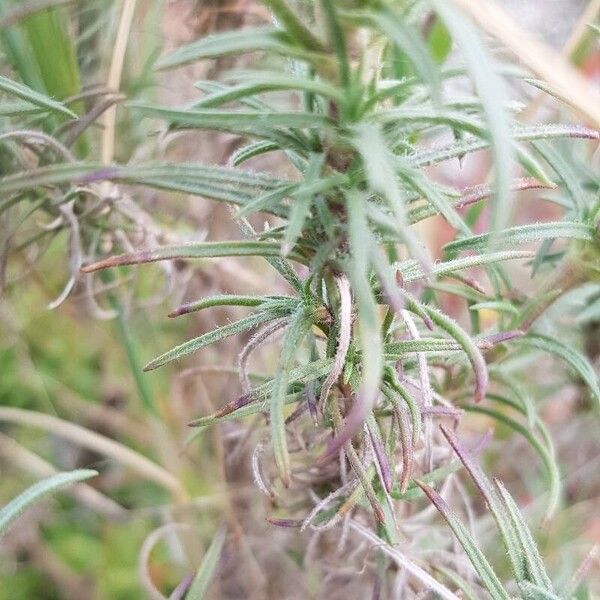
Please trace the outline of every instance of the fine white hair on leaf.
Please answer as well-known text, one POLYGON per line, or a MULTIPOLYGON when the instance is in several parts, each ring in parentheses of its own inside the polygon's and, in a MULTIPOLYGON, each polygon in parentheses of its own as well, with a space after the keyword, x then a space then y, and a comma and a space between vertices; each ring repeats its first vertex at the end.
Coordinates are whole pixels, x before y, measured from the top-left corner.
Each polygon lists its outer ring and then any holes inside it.
POLYGON ((339 329, 338 342, 333 365, 331 370, 322 386, 319 401, 319 406, 322 410, 331 388, 342 372, 350 343, 352 325, 351 302, 351 294, 349 280, 343 275, 337 275, 335 279, 340 298, 339 329))
MULTIPOLYGON (((419 352, 417 355, 420 385, 423 407, 428 408, 433 405, 432 394, 427 362, 425 353, 419 352)), ((430 419, 424 419, 423 430, 425 449, 425 453, 424 457, 426 470, 432 470, 432 453, 431 449, 432 427, 432 423, 430 419)), ((420 339, 420 335, 418 329, 412 316, 407 310, 401 310, 401 316, 411 337, 416 340, 420 339)))
POLYGON ((458 596, 437 581, 425 570, 413 562, 396 548, 389 545, 379 538, 371 531, 358 522, 354 520, 350 522, 350 527, 373 544, 379 547, 380 550, 394 560, 398 565, 404 569, 429 589, 445 600, 460 600, 458 596))
POLYGON ((255 350, 271 336, 286 325, 287 319, 281 319, 273 322, 267 325, 253 335, 241 352, 238 359, 240 381, 243 393, 246 394, 250 392, 251 386, 247 370, 247 364, 251 353, 255 350))

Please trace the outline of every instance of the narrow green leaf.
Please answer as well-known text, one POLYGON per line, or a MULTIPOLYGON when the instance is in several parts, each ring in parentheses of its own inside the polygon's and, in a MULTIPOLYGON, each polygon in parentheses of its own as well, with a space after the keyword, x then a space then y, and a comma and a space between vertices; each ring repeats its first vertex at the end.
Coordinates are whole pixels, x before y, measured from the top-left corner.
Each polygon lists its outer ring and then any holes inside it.
POLYGON ((340 82, 343 87, 348 89, 350 84, 350 67, 345 36, 337 17, 337 12, 335 4, 332 0, 320 0, 325 22, 327 27, 330 43, 333 48, 336 55, 339 72, 340 82))
POLYGON ((522 591, 524 600, 563 600, 564 598, 546 590, 542 587, 528 581, 518 582, 522 591))
POLYGON ((484 399, 488 384, 488 375, 486 362, 481 352, 474 341, 462 327, 455 321, 440 311, 428 306, 424 306, 424 309, 430 317, 433 322, 449 334, 462 347, 472 366, 475 378, 474 402, 479 402, 484 399))
POLYGON ((513 499, 504 486, 499 480, 495 480, 495 484, 509 516, 518 539, 523 551, 527 572, 533 583, 542 588, 547 592, 552 593, 552 584, 546 572, 543 562, 531 533, 518 507, 513 499))
POLYGON ((415 71, 427 85, 434 99, 439 101, 440 93, 440 77, 438 69, 429 52, 426 45, 418 34, 413 24, 405 23, 396 10, 384 3, 380 9, 372 12, 371 19, 376 25, 408 58, 412 64, 415 71))
POLYGON ((397 360, 409 353, 430 352, 445 352, 460 351, 464 349, 458 342, 451 340, 440 338, 429 338, 426 337, 417 339, 396 341, 389 343, 384 346, 385 355, 388 360, 397 360))
POLYGON ((280 358, 273 382, 273 389, 270 404, 271 435, 275 460, 279 474, 285 486, 289 486, 291 471, 286 435, 284 409, 288 386, 291 367, 298 352, 303 339, 312 325, 311 310, 302 304, 294 314, 286 331, 280 358))
POLYGON ((586 197, 583 190, 578 176, 570 165, 556 149, 545 140, 541 140, 533 143, 534 148, 557 175, 570 195, 575 208, 580 212, 586 205, 586 197))
MULTIPOLYGON (((196 419, 187 424, 191 427, 195 427, 201 430, 205 428, 211 427, 219 423, 237 420, 261 413, 265 413, 269 411, 271 401, 259 398, 250 402, 231 412, 223 415, 210 415, 196 419)), ((305 396, 300 392, 296 392, 291 394, 286 395, 284 402, 286 406, 303 400, 305 396)), ((192 436, 193 437, 199 434, 196 431, 192 436)))
POLYGON ((494 166, 496 197, 492 207, 492 227, 494 232, 503 229, 510 219, 511 209, 509 203, 513 151, 509 118, 505 109, 506 97, 505 87, 476 31, 466 19, 455 9, 453 4, 440 0, 433 0, 433 6, 450 33, 454 41, 460 48, 474 82, 485 113, 487 128, 494 159, 494 166))
POLYGON ((201 564, 185 597, 188 600, 203 600, 206 596, 213 578, 216 572, 225 541, 226 537, 226 529, 223 525, 217 532, 204 556, 201 564))
POLYGON ((495 489, 479 464, 468 449, 464 447, 454 432, 442 425, 441 431, 467 470, 477 489, 485 501, 495 521, 502 538, 515 579, 522 580, 525 576, 525 561, 515 533, 505 509, 495 489))
POLYGON ((510 600, 510 596, 506 591, 487 560, 475 541, 464 525, 456 516, 447 504, 435 490, 421 482, 417 482, 418 484, 438 510, 447 522, 454 533, 457 539, 463 548, 485 587, 489 592, 493 600, 510 600))
POLYGON ((589 388, 596 401, 600 406, 600 388, 597 376, 591 364, 585 356, 570 346, 556 339, 539 334, 530 333, 518 342, 519 344, 535 348, 556 356, 567 362, 580 376, 589 388))
POLYGON ((310 192, 306 192, 307 186, 310 191, 310 184, 321 181, 321 172, 325 159, 324 154, 311 154, 305 175, 304 183, 294 194, 294 200, 292 204, 282 244, 282 252, 285 257, 291 251, 301 233, 312 206, 313 196, 310 192))
POLYGON ((72 118, 77 118, 76 114, 66 107, 60 102, 56 101, 41 93, 23 84, 11 80, 1 75, 0 76, 0 90, 17 97, 41 108, 62 114, 72 118))
POLYGON ((44 111, 44 109, 31 103, 16 101, 14 102, 2 102, 0 105, 0 117, 15 117, 17 116, 22 117, 27 115, 38 114, 44 111))
MULTIPOLYGON (((156 65, 156 69, 167 69, 177 67, 206 58, 218 58, 226 55, 265 50, 297 58, 309 58, 314 59, 319 56, 316 52, 308 52, 297 45, 292 44, 282 29, 268 26, 250 27, 239 30, 229 31, 208 35, 197 41, 183 46, 159 60, 156 65)), ((322 55, 325 60, 326 55, 322 55)))
MULTIPOLYGON (((499 251, 480 255, 468 256, 437 263, 433 265, 430 274, 439 277, 455 272, 479 266, 501 262, 508 260, 532 259, 533 253, 528 251, 499 251)), ((422 278, 427 275, 417 261, 409 260, 394 265, 401 273, 404 282, 411 282, 422 278)))
POLYGON ((150 362, 144 367, 144 371, 150 371, 197 351, 209 345, 226 337, 234 335, 268 321, 277 318, 285 316, 289 313, 289 308, 279 308, 261 312, 254 314, 210 331, 198 337, 192 339, 180 345, 161 355, 150 362))
POLYGON ((212 109, 180 109, 132 103, 131 107, 146 116, 163 119, 173 126, 185 128, 222 131, 238 135, 242 134, 270 140, 278 143, 283 147, 302 147, 301 142, 289 128, 324 128, 332 126, 332 120, 327 116, 315 113, 293 112, 275 112, 239 111, 212 109))
POLYGON ((513 304, 508 301, 498 300, 500 301, 492 301, 478 302, 469 306, 469 310, 474 311, 491 311, 509 314, 516 317, 520 314, 518 309, 513 304))
POLYGON ((327 116, 314 113, 294 112, 267 112, 206 109, 196 109, 190 110, 139 104, 134 104, 130 106, 147 115, 160 117, 171 123, 191 127, 197 127, 209 129, 219 129, 236 132, 257 129, 265 129, 277 127, 312 128, 320 128, 333 124, 327 116))
MULTIPOLYGON (((504 245, 520 244, 552 238, 567 238, 591 241, 595 239, 596 235, 595 229, 590 225, 583 223, 564 221, 557 222, 536 223, 512 227, 496 234, 497 243, 504 245)), ((467 250, 481 250, 487 248, 491 233, 486 233, 455 241, 445 245, 444 250, 452 253, 467 250)))
MULTIPOLYGON (((235 70, 225 74, 224 81, 236 81, 239 85, 228 92, 233 94, 235 90, 247 89, 253 94, 282 90, 294 90, 313 93, 342 102, 345 96, 341 89, 327 82, 316 78, 312 79, 298 75, 261 70, 235 70)), ((212 104, 211 96, 200 102, 209 107, 208 101, 212 104)), ((226 101, 238 99, 234 97, 226 101)))
POLYGON ((280 150, 279 144, 269 141, 258 141, 246 145, 240 148, 233 153, 230 158, 230 164, 234 166, 238 166, 254 157, 274 151, 280 150))
POLYGON ((297 302, 296 298, 281 296, 261 296, 239 295, 217 295, 184 304, 171 312, 168 316, 174 317, 216 306, 237 306, 252 307, 263 306, 272 303, 292 303, 297 302))
POLYGON ((314 35, 298 16, 290 7, 285 0, 263 0, 263 3, 272 11, 275 16, 281 23, 290 36, 301 46, 308 50, 324 51, 324 47, 318 37, 314 35))
MULTIPOLYGON (((407 156, 406 160, 414 166, 419 167, 431 166, 450 159, 460 157, 484 149, 490 145, 488 140, 475 137, 459 141, 448 145, 436 146, 426 149, 420 149, 407 156)), ((513 127, 511 134, 513 141, 527 142, 542 139, 547 140, 555 138, 565 138, 598 139, 598 132, 589 128, 550 123, 552 124, 513 127)))
POLYGON ((420 407, 418 403, 402 384, 401 384, 396 377, 387 385, 383 385, 383 392, 393 405, 397 405, 401 402, 405 403, 409 411, 411 417, 412 435, 412 443, 414 448, 421 436, 422 424, 423 419, 420 407))
POLYGON ((548 499, 545 519, 550 518, 557 508, 560 502, 561 490, 560 472, 555 458, 549 451, 531 432, 528 428, 502 412, 495 409, 469 404, 465 404, 460 407, 470 412, 474 412, 487 415, 502 423, 522 435, 536 452, 540 458, 545 468, 548 484, 548 499))
POLYGON ((368 230, 365 209, 366 195, 356 190, 348 190, 346 194, 346 204, 348 219, 348 229, 351 253, 348 268, 348 275, 351 282, 358 309, 358 326, 362 359, 361 364, 361 382, 352 409, 346 417, 344 425, 327 447, 326 455, 331 456, 350 439, 366 419, 373 406, 378 394, 383 373, 383 342, 376 301, 369 283, 369 260, 370 250, 365 243, 364 233, 368 230))
POLYGON ((98 471, 86 469, 81 469, 69 472, 58 473, 33 485, 0 509, 0 536, 3 535, 12 524, 26 509, 39 500, 44 497, 69 485, 84 481, 98 475, 98 471))
MULTIPOLYGON (((169 260, 189 258, 207 258, 239 256, 260 256, 265 257, 278 256, 280 251, 279 244, 274 242, 256 241, 225 241, 223 242, 200 242, 181 245, 163 246, 151 250, 147 250, 110 257, 87 266, 82 267, 82 272, 92 272, 102 269, 120 266, 133 265, 169 260)), ((290 258, 297 260, 301 258, 295 254, 289 254, 290 258)))
POLYGON ((439 192, 437 186, 433 184, 418 170, 411 167, 397 156, 397 163, 403 178, 409 185, 441 214, 449 224, 464 235, 470 235, 471 231, 462 218, 455 210, 452 203, 439 192))
MULTIPOLYGON (((399 184, 394 157, 388 149, 382 132, 376 125, 362 124, 357 129, 354 144, 362 159, 367 180, 372 190, 384 197, 395 219, 398 232, 402 237, 412 256, 425 265, 429 265, 431 261, 414 234, 407 225, 405 202, 405 198, 399 184)), ((366 212, 366 199, 361 210, 366 212)))

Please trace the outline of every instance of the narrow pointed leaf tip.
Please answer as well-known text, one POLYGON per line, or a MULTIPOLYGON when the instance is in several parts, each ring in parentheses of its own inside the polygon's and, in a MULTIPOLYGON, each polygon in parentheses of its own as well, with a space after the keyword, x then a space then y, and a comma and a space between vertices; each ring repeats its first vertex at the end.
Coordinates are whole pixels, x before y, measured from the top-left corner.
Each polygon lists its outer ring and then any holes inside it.
MULTIPOLYGON (((226 241, 224 242, 201 242, 179 245, 161 247, 153 249, 113 256, 81 268, 82 272, 89 273, 103 269, 156 262, 166 260, 201 258, 232 257, 239 256, 261 256, 278 257, 280 253, 280 245, 274 242, 258 241, 226 241)), ((303 261, 300 256, 292 252, 288 258, 303 261)))
POLYGON ((98 471, 87 469, 82 469, 69 472, 59 473, 38 482, 30 487, 10 502, 0 510, 0 535, 2 535, 25 510, 44 497, 65 487, 74 484, 87 480, 98 475, 98 471))
POLYGON ((76 119, 77 115, 61 103, 21 83, 16 82, 0 75, 0 90, 24 100, 41 108, 44 108, 70 117, 76 119))

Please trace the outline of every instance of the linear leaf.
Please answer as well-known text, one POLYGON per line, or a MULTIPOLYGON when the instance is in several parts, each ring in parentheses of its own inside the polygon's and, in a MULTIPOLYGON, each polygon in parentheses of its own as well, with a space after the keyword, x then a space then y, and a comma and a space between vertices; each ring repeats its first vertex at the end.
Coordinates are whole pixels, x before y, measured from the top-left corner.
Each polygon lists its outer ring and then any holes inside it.
POLYGON ((146 115, 161 118, 174 125, 186 127, 221 130, 234 133, 245 132, 249 133, 256 132, 262 133, 266 130, 280 127, 289 128, 320 128, 332 125, 332 120, 327 116, 315 113, 299 112, 275 112, 241 111, 210 109, 176 109, 165 107, 140 104, 134 104, 130 106, 146 115))
POLYGON ((225 74, 224 81, 234 81, 249 88, 254 87, 258 88, 256 93, 268 91, 287 90, 295 90, 314 93, 339 101, 343 101, 346 97, 341 89, 323 80, 296 75, 263 70, 235 70, 225 74))
POLYGON ((439 100, 440 90, 440 77, 438 69, 428 50, 426 45, 418 34, 413 26, 406 23, 398 15, 398 11, 384 4, 380 9, 372 12, 371 19, 377 26, 395 45, 401 49, 411 62, 415 71, 427 85, 435 99, 439 100))
POLYGON ((548 592, 552 592, 552 584, 547 574, 537 547, 529 529, 518 507, 513 499, 504 486, 498 479, 494 482, 511 521, 522 549, 526 567, 529 576, 535 584, 543 588, 548 592))
MULTIPOLYGON (((169 69, 207 58, 216 58, 232 54, 266 50, 297 58, 318 58, 318 54, 314 52, 307 52, 300 47, 291 43, 283 30, 276 27, 262 26, 264 27, 250 27, 239 30, 229 31, 208 35, 197 41, 183 46, 159 60, 156 65, 156 69, 169 69)), ((325 60, 326 55, 322 55, 325 60)))
POLYGON ((301 305, 294 314, 286 331, 283 344, 281 355, 273 382, 273 389, 270 404, 271 433, 274 455, 279 474, 285 486, 290 484, 290 466, 285 427, 284 409, 288 386, 291 367, 296 356, 303 339, 312 325, 311 311, 306 306, 301 305))
POLYGON ((361 382, 352 408, 346 417, 343 427, 329 443, 325 455, 330 456, 339 450, 355 433, 366 419, 374 404, 378 394, 383 373, 383 342, 376 301, 369 283, 369 260, 370 250, 364 236, 367 229, 366 212, 365 214, 366 195, 356 190, 350 190, 345 193, 348 218, 348 227, 351 255, 348 267, 348 276, 353 286, 353 290, 358 308, 358 325, 362 358, 361 382))
POLYGON ((23 84, 19 83, 0 75, 0 90, 17 97, 41 108, 57 112, 72 118, 77 118, 76 114, 61 103, 52 99, 45 95, 23 84))
POLYGON ((301 233, 311 208, 313 199, 313 195, 309 190, 311 184, 321 181, 321 172, 325 157, 323 154, 312 154, 309 161, 305 175, 304 184, 294 192, 294 200, 291 207, 285 232, 282 245, 282 254, 285 256, 291 251, 301 233))
POLYGON ((522 591, 524 600, 563 600, 560 596, 548 591, 542 587, 528 581, 518 582, 522 591))
POLYGON ((319 38, 315 36, 294 11, 290 8, 285 0, 264 0, 263 2, 273 13, 285 28, 288 34, 301 46, 309 50, 316 50, 323 51, 324 47, 319 38))
POLYGON ((216 572, 225 541, 226 537, 226 529, 223 525, 217 532, 204 556, 201 564, 195 576, 185 597, 188 600, 203 600, 208 592, 211 582, 216 572))
POLYGON ((274 302, 297 302, 296 298, 281 296, 261 296, 239 295, 217 295, 184 304, 169 313, 169 317, 174 317, 216 306, 236 306, 253 307, 262 306, 274 302))
POLYGON ((447 522, 461 545, 479 576, 482 582, 494 600, 510 600, 510 596, 506 591, 487 560, 471 535, 463 524, 456 516, 447 504, 435 490, 423 483, 418 481, 416 482, 429 498, 447 522))
POLYGON ((38 482, 27 489, 0 509, 0 536, 4 534, 11 525, 26 509, 39 500, 44 497, 69 485, 87 480, 98 475, 98 471, 86 469, 75 470, 75 471, 59 473, 38 482))
POLYGON ((509 119, 505 109, 506 93, 502 79, 498 76, 492 61, 483 45, 477 32, 465 18, 451 4, 442 0, 433 0, 433 6, 447 28, 455 43, 460 47, 470 73, 474 81, 485 115, 494 161, 494 168, 496 197, 492 207, 492 227, 494 232, 503 229, 510 217, 509 199, 513 149, 509 119))
POLYGON ((484 414, 489 416, 504 424, 508 427, 519 433, 524 437, 539 456, 545 468, 548 484, 549 495, 547 505, 545 519, 550 518, 560 503, 561 491, 560 473, 555 458, 551 453, 531 432, 528 428, 509 416, 498 410, 481 406, 477 406, 470 404, 463 404, 462 408, 470 412, 474 412, 484 414))
MULTIPOLYGON (((497 242, 505 245, 520 244, 552 238, 568 238, 589 241, 595 240, 596 233, 593 227, 585 223, 562 221, 557 222, 537 223, 512 227, 496 234, 497 242)), ((481 250, 487 248, 491 233, 486 233, 455 241, 445 245, 444 249, 449 252, 458 252, 464 250, 481 250)))
MULTIPOLYGON (((502 251, 463 257, 433 264, 430 275, 441 276, 458 271, 488 264, 510 260, 528 259, 532 258, 533 253, 528 251, 502 251)), ((426 275, 417 261, 413 260, 409 260, 394 264, 396 269, 400 271, 404 282, 412 282, 424 277, 426 275)))
MULTIPOLYGON (((432 166, 440 162, 466 155, 488 147, 490 143, 486 140, 473 137, 452 144, 436 146, 426 149, 416 151, 406 157, 407 161, 414 166, 419 167, 432 166)), ((595 130, 583 127, 558 124, 547 124, 543 125, 523 126, 512 127, 511 135, 513 141, 521 141, 525 142, 543 139, 563 138, 598 139, 600 134, 595 130)))
POLYGON ((552 338, 539 334, 531 333, 520 340, 520 344, 538 349, 561 358, 569 364, 579 375, 587 385, 596 401, 600 404, 600 388, 597 376, 591 364, 585 356, 570 346, 554 338, 552 338))
POLYGON ((226 337, 232 336, 270 320, 284 316, 289 313, 289 308, 279 308, 254 314, 210 331, 202 335, 177 346, 169 351, 161 355, 150 362, 144 367, 144 371, 148 371, 153 370, 173 361, 199 350, 226 337))
POLYGON ((440 311, 428 306, 423 307, 433 322, 449 334, 462 348, 469 359, 472 366, 475 378, 474 402, 479 402, 484 399, 488 384, 488 374, 486 362, 481 352, 474 341, 462 327, 455 321, 440 311))
MULTIPOLYGON (((279 256, 280 250, 279 244, 274 242, 258 241, 225 241, 221 242, 201 242, 169 246, 164 246, 153 249, 113 256, 81 268, 83 272, 91 272, 102 269, 120 266, 133 265, 168 260, 190 258, 207 258, 241 256, 259 256, 266 257, 279 256)), ((300 259, 296 254, 290 254, 289 258, 300 259)))
POLYGON ((257 141, 246 145, 240 148, 231 155, 230 160, 230 165, 237 166, 257 156, 275 151, 280 150, 279 144, 269 141, 257 141))
MULTIPOLYGON (((412 256, 417 259, 423 264, 429 265, 431 261, 414 234, 407 225, 406 210, 405 203, 406 199, 399 184, 396 169, 395 158, 391 153, 387 146, 381 129, 375 125, 369 124, 361 124, 357 129, 354 144, 362 159, 367 180, 372 190, 382 196, 386 201, 393 215, 398 233, 402 236, 402 240, 407 246, 412 256)), ((364 200, 365 207, 360 209, 366 211, 366 200, 364 200)))

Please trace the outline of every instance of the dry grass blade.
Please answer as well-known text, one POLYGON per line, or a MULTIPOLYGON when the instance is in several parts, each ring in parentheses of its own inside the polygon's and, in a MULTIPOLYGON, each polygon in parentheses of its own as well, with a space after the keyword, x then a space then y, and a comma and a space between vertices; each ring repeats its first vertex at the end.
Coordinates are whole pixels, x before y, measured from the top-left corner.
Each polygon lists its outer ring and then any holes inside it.
POLYGON ((83 427, 56 417, 33 411, 7 407, 0 407, 0 421, 11 422, 42 429, 60 437, 109 457, 133 469, 139 474, 166 489, 178 500, 184 500, 187 495, 178 479, 163 468, 142 455, 119 443, 83 427))
POLYGON ((600 127, 600 93, 580 75, 559 53, 533 37, 511 18, 502 7, 492 0, 480 0, 476 3, 469 0, 453 0, 458 7, 473 18, 480 27, 499 41, 515 55, 519 61, 552 87, 559 98, 571 106, 582 116, 596 127, 600 127))
MULTIPOLYGON (((116 36, 112 58, 106 87, 111 90, 118 92, 120 86, 126 50, 129 39, 129 35, 134 15, 137 0, 123 0, 122 7, 122 11, 116 36)), ((104 113, 103 124, 101 159, 103 163, 107 165, 112 163, 114 154, 115 138, 116 114, 117 107, 113 105, 104 113)))

